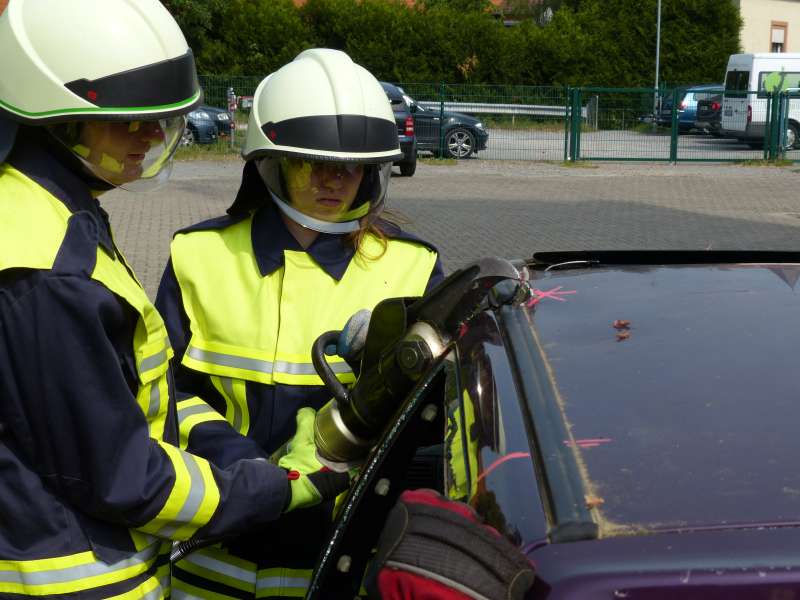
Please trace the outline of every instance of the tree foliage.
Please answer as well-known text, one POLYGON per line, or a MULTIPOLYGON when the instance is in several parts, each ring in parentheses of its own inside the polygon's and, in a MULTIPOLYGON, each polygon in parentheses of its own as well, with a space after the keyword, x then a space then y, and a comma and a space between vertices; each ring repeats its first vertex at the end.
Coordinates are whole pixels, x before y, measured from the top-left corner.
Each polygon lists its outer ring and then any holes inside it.
MULTIPOLYGON (((556 9, 550 22, 541 26, 535 14, 510 28, 481 8, 488 4, 482 0, 427 0, 410 9, 403 0, 310 0, 298 10, 290 0, 168 0, 165 4, 175 14, 196 54, 200 72, 265 76, 306 48, 315 46, 342 49, 381 79, 393 81, 551 85, 592 85, 622 87, 652 87, 655 73, 656 0, 545 0, 544 5, 556 9)), ((674 85, 722 81, 728 55, 738 51, 741 20, 734 2, 715 0, 662 0, 661 80, 674 85)), ((520 7, 531 7, 522 0, 520 7)))

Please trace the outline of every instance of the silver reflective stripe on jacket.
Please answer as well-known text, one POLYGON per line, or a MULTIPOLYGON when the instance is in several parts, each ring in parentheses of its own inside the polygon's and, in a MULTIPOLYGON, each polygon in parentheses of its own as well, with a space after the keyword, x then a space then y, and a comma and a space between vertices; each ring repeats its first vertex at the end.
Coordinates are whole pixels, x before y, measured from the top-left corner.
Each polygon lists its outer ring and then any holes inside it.
MULTIPOLYGON (((275 372, 293 375, 317 375, 313 363, 293 363, 285 361, 278 361, 274 362, 264 360, 254 359, 216 352, 206 351, 190 345, 186 352, 193 359, 210 364, 270 374, 275 372)), ((341 374, 353 372, 346 362, 328 363, 334 373, 341 374)))

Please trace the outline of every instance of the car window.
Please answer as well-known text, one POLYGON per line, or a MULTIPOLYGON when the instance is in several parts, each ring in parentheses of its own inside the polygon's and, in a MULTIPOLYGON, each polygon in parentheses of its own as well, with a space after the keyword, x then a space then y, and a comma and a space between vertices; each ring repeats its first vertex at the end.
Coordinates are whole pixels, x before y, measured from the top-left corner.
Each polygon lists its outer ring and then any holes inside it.
POLYGON ((555 290, 563 302, 543 301, 529 308, 531 333, 546 356, 573 439, 564 443, 574 446, 585 472, 584 486, 597 501, 601 536, 611 536, 650 531, 743 524, 796 523, 800 504, 800 472, 792 462, 800 453, 798 390, 800 386, 793 340, 800 338, 793 285, 800 277, 800 267, 706 267, 690 268, 640 267, 556 275, 536 287, 555 290), (770 315, 776 327, 768 334, 757 315, 770 315))
POLYGON ((800 88, 800 72, 770 71, 759 73, 758 88, 758 92, 777 92, 784 91, 791 88, 800 88))
MULTIPOLYGON (((725 88, 726 92, 744 92, 749 91, 749 87, 750 71, 729 71, 726 75, 725 88)), ((737 95, 728 94, 727 97, 740 97, 737 93, 737 95)))
POLYGON ((469 330, 462 340, 458 363, 449 369, 446 386, 446 400, 447 422, 445 436, 445 490, 450 498, 469 502, 493 526, 514 543, 544 538, 546 534, 544 514, 540 510, 527 433, 508 364, 494 318, 487 314, 480 314, 469 325, 469 330))

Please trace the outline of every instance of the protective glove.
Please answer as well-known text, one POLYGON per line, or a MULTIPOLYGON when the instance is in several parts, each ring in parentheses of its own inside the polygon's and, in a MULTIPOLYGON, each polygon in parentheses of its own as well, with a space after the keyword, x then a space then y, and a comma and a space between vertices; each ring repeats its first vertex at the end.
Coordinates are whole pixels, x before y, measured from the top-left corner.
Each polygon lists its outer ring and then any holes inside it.
POLYGON ((326 354, 331 355, 336 354, 345 359, 351 367, 359 362, 365 344, 371 316, 371 311, 367 309, 361 309, 352 315, 347 321, 338 338, 336 346, 331 345, 326 348, 326 354))
POLYGON ((332 500, 349 488, 351 478, 347 472, 339 473, 324 467, 317 458, 313 430, 315 411, 310 408, 301 408, 296 415, 297 431, 287 445, 287 452, 278 460, 278 465, 286 470, 290 486, 290 497, 283 512, 289 512, 298 508, 310 507, 326 500, 332 500))

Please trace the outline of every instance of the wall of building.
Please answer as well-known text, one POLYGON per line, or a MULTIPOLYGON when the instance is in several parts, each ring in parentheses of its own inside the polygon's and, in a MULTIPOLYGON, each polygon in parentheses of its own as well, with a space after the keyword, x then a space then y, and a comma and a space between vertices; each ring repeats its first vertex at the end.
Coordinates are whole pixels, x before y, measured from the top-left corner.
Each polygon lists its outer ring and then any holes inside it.
POLYGON ((743 53, 773 52, 773 36, 780 38, 780 30, 784 30, 784 41, 781 52, 800 52, 800 0, 738 0, 743 23, 740 39, 743 53))

